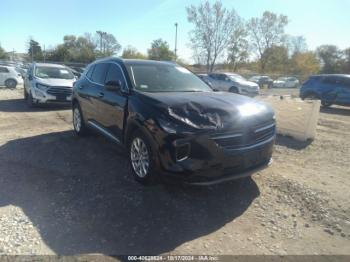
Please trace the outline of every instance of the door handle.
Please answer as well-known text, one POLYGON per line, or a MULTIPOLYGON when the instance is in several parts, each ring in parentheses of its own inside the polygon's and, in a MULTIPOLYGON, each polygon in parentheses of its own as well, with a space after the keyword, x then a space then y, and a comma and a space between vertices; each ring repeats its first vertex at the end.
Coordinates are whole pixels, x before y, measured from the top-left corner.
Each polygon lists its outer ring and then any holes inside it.
POLYGON ((98 97, 102 98, 103 96, 104 98, 104 93, 102 92, 101 91, 98 95, 98 97))

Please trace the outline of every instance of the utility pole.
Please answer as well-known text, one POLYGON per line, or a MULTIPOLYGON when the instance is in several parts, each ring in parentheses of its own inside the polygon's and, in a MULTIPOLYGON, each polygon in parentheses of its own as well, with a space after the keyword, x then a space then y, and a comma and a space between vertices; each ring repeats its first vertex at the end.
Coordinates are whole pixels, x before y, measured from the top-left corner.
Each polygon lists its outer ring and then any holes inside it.
POLYGON ((107 35, 107 32, 100 31, 96 31, 96 32, 100 37, 100 48, 101 54, 104 53, 103 46, 103 37, 107 35))
POLYGON ((175 34, 175 51, 174 49, 175 53, 174 51, 175 55, 175 62, 177 59, 177 35, 178 27, 178 23, 175 23, 175 29, 176 27, 175 34))
POLYGON ((34 61, 33 56, 34 56, 33 53, 33 42, 32 41, 30 42, 31 48, 31 59, 32 63, 34 62, 33 59, 34 61))
POLYGON ((44 64, 46 61, 46 57, 45 44, 43 46, 43 52, 44 64))

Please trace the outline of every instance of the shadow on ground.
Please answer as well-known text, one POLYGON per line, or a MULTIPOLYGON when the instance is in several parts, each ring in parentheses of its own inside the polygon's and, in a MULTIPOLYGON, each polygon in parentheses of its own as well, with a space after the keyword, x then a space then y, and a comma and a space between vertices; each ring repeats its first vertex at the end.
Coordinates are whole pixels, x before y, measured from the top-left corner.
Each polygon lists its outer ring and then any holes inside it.
POLYGON ((276 145, 283 146, 296 150, 302 150, 309 146, 309 145, 314 141, 310 139, 306 141, 299 141, 289 136, 277 135, 276 140, 276 145))
POLYGON ((39 230, 44 241, 55 253, 64 255, 90 253, 100 253, 113 255, 136 253, 158 254, 170 251, 184 243, 215 231, 244 213, 255 198, 259 196, 259 189, 251 178, 212 187, 203 188, 163 185, 151 187, 143 187, 134 182, 129 171, 129 166, 122 150, 100 137, 76 138, 71 131, 43 135, 10 141, 0 147, 0 206, 13 205, 21 207, 26 214, 39 230))
POLYGON ((321 107, 321 110, 320 110, 322 113, 331 114, 339 115, 350 116, 350 106, 349 108, 343 107, 332 107, 324 108, 326 107, 321 107))
POLYGON ((65 110, 65 109, 69 110, 71 106, 69 102, 69 104, 48 104, 38 105, 38 106, 34 108, 30 108, 26 103, 24 99, 9 99, 5 100, 0 100, 0 112, 41 112, 46 111, 65 110))

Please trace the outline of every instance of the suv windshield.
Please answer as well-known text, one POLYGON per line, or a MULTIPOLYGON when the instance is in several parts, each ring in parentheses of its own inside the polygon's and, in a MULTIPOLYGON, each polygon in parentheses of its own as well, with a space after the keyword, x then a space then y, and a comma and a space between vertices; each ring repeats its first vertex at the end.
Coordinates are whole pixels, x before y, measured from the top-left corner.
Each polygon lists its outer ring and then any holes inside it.
POLYGON ((134 87, 138 90, 144 92, 209 92, 213 90, 199 78, 192 73, 188 70, 184 68, 177 65, 141 64, 130 64, 132 65, 127 65, 127 69, 132 80, 134 87))
POLYGON ((74 77, 73 73, 69 70, 65 68, 61 67, 53 67, 38 66, 35 70, 35 76, 41 78, 46 78, 65 79, 73 79, 74 77))

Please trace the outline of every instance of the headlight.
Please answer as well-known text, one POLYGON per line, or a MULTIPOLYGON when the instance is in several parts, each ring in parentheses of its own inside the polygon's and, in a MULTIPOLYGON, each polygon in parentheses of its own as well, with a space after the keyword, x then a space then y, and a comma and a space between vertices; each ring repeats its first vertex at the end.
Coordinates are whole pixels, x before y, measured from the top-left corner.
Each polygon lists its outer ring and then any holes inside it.
POLYGON ((48 88, 48 86, 38 83, 36 83, 36 87, 41 90, 44 91, 48 88))

